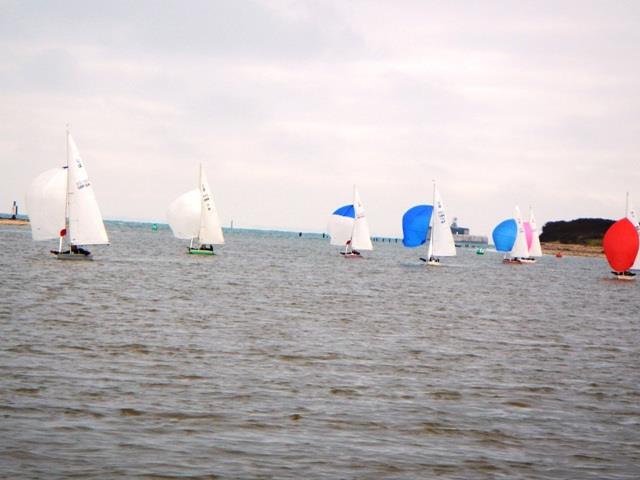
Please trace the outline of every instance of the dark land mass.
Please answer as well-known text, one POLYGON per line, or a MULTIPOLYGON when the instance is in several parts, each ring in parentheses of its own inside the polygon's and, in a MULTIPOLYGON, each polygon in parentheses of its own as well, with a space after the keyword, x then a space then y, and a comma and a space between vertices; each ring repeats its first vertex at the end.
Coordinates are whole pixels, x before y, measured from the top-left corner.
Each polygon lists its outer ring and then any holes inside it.
POLYGON ((581 218, 570 221, 556 221, 548 222, 543 226, 540 241, 546 243, 574 244, 581 245, 600 246, 605 233, 610 226, 614 223, 614 220, 603 219, 599 218, 581 218))

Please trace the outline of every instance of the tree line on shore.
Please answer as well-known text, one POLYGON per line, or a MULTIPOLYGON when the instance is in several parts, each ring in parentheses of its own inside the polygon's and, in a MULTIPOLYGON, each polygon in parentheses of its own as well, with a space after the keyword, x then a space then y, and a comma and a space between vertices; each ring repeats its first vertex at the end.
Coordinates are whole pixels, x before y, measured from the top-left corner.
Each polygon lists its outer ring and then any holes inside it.
POLYGON ((614 222, 613 220, 598 218, 582 218, 569 221, 551 221, 546 223, 542 228, 542 232, 540 236, 541 242, 554 242, 570 244, 595 245, 601 245, 604 234, 607 230, 614 222))

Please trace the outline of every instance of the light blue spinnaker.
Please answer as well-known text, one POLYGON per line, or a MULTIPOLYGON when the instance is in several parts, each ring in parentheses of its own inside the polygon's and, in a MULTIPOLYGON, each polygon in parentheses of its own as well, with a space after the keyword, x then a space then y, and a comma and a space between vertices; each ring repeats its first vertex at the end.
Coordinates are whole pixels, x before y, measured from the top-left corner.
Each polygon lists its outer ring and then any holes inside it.
POLYGON ((492 234, 494 244, 498 252, 510 252, 514 245, 517 233, 517 225, 515 219, 506 219, 495 227, 492 234))
POLYGON ((433 206, 429 205, 419 205, 411 208, 402 216, 403 238, 403 246, 412 248, 417 247, 425 243, 427 239, 427 235, 433 210, 433 206))

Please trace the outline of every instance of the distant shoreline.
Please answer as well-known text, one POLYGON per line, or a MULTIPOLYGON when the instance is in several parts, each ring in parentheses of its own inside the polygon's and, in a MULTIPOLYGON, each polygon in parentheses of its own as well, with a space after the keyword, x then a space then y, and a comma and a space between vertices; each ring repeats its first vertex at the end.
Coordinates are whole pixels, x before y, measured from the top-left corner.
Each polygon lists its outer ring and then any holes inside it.
MULTIPOLYGON (((569 256, 594 257, 604 257, 602 246, 585 245, 577 244, 568 244, 556 242, 542 242, 541 245, 544 254, 555 255, 558 253, 569 256)), ((29 225, 29 220, 21 219, 0 218, 0 225, 23 226, 29 225)), ((315 236, 323 235, 321 234, 312 234, 304 233, 305 236, 311 235, 315 236)), ((295 232, 285 232, 292 234, 299 234, 295 232)), ((147 222, 151 224, 153 222, 147 222)))
POLYGON ((557 242, 543 242, 542 244, 543 253, 553 255, 559 253, 563 255, 589 257, 604 257, 603 247, 601 246, 574 244, 565 244, 557 242))
POLYGON ((0 225, 16 225, 18 226, 23 225, 28 225, 30 221, 26 220, 20 219, 0 218, 0 225))

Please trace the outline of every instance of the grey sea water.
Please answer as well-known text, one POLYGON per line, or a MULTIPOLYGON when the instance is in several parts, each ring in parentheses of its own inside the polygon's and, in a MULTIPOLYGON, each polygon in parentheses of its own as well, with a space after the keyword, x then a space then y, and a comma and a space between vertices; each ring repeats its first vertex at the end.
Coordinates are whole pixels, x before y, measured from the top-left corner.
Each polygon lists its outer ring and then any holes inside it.
POLYGON ((96 247, 93 263, 59 262, 46 253, 53 245, 31 243, 29 228, 0 227, 0 478, 343 478, 444 478, 637 479, 640 471, 640 283, 611 280, 604 259, 545 257, 532 266, 502 266, 498 254, 475 255, 473 250, 461 250, 441 268, 424 268, 417 259, 423 252, 381 242, 363 259, 345 260, 323 239, 252 232, 226 232, 227 243, 215 257, 190 256, 166 228, 153 233, 148 225, 109 224, 111 247, 96 247))

